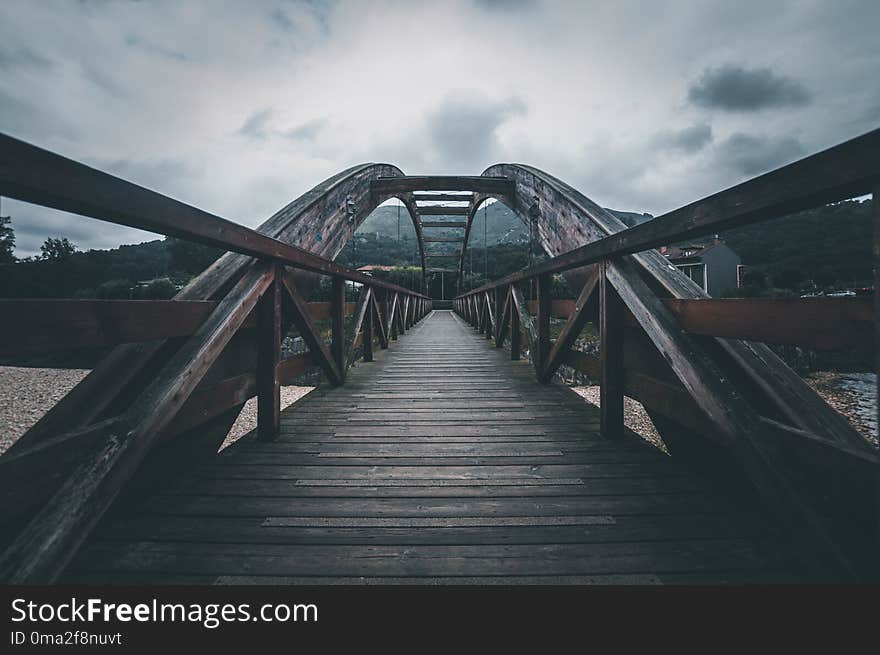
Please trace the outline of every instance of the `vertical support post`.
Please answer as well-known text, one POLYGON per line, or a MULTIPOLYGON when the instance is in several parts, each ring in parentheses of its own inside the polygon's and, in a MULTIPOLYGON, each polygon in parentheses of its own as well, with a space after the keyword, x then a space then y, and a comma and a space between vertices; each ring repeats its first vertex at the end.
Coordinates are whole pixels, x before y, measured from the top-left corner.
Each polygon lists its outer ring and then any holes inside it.
POLYGON ((332 280, 331 301, 331 354, 339 370, 340 376, 344 379, 346 370, 345 351, 344 313, 345 309, 345 279, 335 276, 332 280))
POLYGON ((379 303, 381 310, 381 315, 378 317, 383 327, 384 339, 381 339, 380 345, 383 350, 388 348, 388 341, 390 337, 389 330, 388 314, 389 308, 389 301, 388 297, 390 292, 386 289, 382 289, 379 298, 379 303))
POLYGON ((399 296, 395 291, 394 298, 389 303, 389 307, 390 335, 391 340, 397 341, 398 337, 398 320, 400 309, 400 303, 399 296))
POLYGON ((503 322, 504 322, 503 312, 504 302, 504 295, 502 292, 502 287, 496 287, 494 290, 494 298, 496 323, 494 335, 495 343, 496 347, 501 347, 500 336, 503 322))
POLYGON ((624 428, 623 417, 624 392, 623 343, 623 329, 624 311, 623 304, 617 293, 607 278, 608 259, 600 262, 599 293, 599 318, 601 381, 600 392, 600 432, 605 438, 614 439, 622 437, 624 428))
POLYGON ((362 336, 363 362, 373 362, 373 333, 374 307, 372 298, 369 298, 366 307, 366 311, 362 325, 362 336))
POLYGON ((880 184, 873 186, 872 195, 873 229, 874 233, 873 248, 874 288, 874 318, 875 340, 875 373, 877 373, 878 427, 878 434, 880 434, 880 184))
POLYGON ((276 265, 273 270, 273 280, 259 301, 257 312, 257 363, 256 380, 258 404, 257 411, 257 434, 260 441, 271 441, 277 438, 280 428, 280 385, 276 374, 281 352, 281 335, 282 269, 280 265, 276 265))
POLYGON ((520 318, 519 313, 514 301, 512 291, 512 284, 508 288, 508 301, 510 309, 510 318, 511 360, 518 361, 521 357, 521 335, 520 318))
MULTIPOLYGON (((536 371, 541 372, 546 366, 550 349, 550 318, 552 302, 551 293, 552 274, 545 274, 538 275, 537 282, 537 297, 538 307, 536 320, 537 326, 537 352, 532 355, 536 371)), ((539 372, 539 378, 542 377, 539 372)))

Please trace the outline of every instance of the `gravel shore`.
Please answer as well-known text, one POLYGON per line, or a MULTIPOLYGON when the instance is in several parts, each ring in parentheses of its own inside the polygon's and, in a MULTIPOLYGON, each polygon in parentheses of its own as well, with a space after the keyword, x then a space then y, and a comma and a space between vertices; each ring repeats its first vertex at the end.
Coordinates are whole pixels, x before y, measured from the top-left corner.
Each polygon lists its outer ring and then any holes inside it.
POLYGON ((88 374, 89 370, 75 369, 50 369, 0 366, 0 453, 4 452, 82 379, 88 374))
MULTIPOLYGON (((625 426, 662 451, 668 453, 668 450, 643 406, 635 400, 624 397, 624 422, 625 426)), ((600 407, 600 386, 580 386, 571 388, 590 403, 600 407)))
MULTIPOLYGON (((55 369, 0 366, 0 453, 4 452, 57 402, 88 374, 89 370, 77 369, 55 369)), ((256 398, 247 402, 222 446, 224 448, 256 427, 256 398)), ((286 386, 281 388, 281 405, 283 409, 308 393, 315 387, 286 386)))

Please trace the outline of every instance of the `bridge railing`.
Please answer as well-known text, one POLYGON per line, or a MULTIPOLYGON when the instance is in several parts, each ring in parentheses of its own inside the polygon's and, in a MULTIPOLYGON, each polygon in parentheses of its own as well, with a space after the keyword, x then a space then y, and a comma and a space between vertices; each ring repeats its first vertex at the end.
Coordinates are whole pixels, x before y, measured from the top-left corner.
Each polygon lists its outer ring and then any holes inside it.
POLYGON ((0 300, 0 354, 136 343, 137 349, 115 350, 96 368, 113 374, 95 377, 114 393, 83 383, 62 402, 89 407, 68 424, 48 415, 0 457, 0 521, 9 536, 17 533, 0 560, 0 579, 34 583, 53 580, 153 447, 183 433, 193 439, 193 430, 256 396, 258 400, 257 437, 268 440, 276 438, 280 423, 280 386, 303 372, 310 360, 318 365, 332 385, 342 384, 359 348, 365 361, 372 360, 374 340, 383 348, 431 310, 429 297, 364 274, 278 239, 5 135, 0 135, 0 195, 97 219, 205 244, 248 257, 218 262, 171 301, 0 300), (208 384, 200 384, 236 336, 246 332, 256 351, 243 350, 231 365, 219 368, 233 371, 208 384), (331 277, 331 302, 308 304, 300 288, 300 272, 331 277), (281 360, 282 325, 293 324, 308 346, 308 353, 281 360), (346 281, 360 283, 360 297, 352 307, 345 302, 346 281), (332 337, 328 346, 314 321, 329 318, 332 337), (345 318, 350 308, 353 323, 346 337, 345 318), (193 300, 193 287, 210 298, 193 300))
MULTIPOLYGON (((624 432, 623 396, 641 401, 656 420, 670 421, 669 438, 685 430, 735 457, 766 502, 804 542, 812 543, 848 571, 878 568, 874 553, 880 523, 875 490, 880 470, 879 452, 840 418, 814 411, 822 428, 806 429, 798 424, 797 407, 785 401, 768 403, 791 378, 781 367, 747 342, 793 344, 820 349, 850 349, 878 359, 880 296, 880 134, 877 130, 630 228, 612 234, 455 297, 454 309, 499 348, 509 340, 512 359, 521 358, 523 333, 538 380, 547 382, 563 363, 600 380, 600 429, 607 438, 620 438, 624 432), (873 194, 875 292, 873 297, 781 299, 713 299, 701 296, 669 298, 673 285, 663 287, 663 270, 672 266, 654 248, 690 238, 712 234, 866 194, 873 194), (550 295, 552 276, 576 269, 587 279, 576 301, 554 301, 550 295), (600 339, 597 356, 573 349, 587 321, 595 321, 600 339), (733 372, 745 355, 763 362, 768 378, 733 372), (551 315, 567 318, 556 340, 551 340, 551 315), (530 281, 538 296, 531 307, 518 285, 530 281), (810 473, 789 474, 795 460, 810 473)), ((705 447, 695 438, 687 443, 698 451, 705 447)), ((705 458, 697 464, 708 469, 705 458)))

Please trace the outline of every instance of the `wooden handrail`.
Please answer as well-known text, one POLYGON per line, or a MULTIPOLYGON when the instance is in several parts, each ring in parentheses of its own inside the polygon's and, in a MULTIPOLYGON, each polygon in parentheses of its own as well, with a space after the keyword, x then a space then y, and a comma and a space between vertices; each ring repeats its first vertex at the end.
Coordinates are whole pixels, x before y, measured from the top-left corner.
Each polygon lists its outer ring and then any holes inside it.
POLYGON ((531 279, 543 274, 555 274, 596 263, 603 259, 639 252, 678 241, 763 221, 872 192, 874 186, 880 182, 880 128, 667 213, 633 227, 617 232, 528 268, 459 295, 463 297, 484 292, 490 289, 531 279))
POLYGON ((393 290, 408 295, 426 296, 405 288, 382 281, 241 225, 49 151, 37 147, 4 134, 0 134, 0 195, 105 221, 181 238, 260 258, 269 258, 296 268, 393 290))

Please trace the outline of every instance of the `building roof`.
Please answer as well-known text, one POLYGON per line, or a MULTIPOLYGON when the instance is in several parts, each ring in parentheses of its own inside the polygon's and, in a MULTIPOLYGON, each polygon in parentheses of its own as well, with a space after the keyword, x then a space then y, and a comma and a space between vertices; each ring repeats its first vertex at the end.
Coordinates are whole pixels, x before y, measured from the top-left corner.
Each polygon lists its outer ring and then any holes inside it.
POLYGON ((660 253, 671 260, 681 260, 686 259, 699 258, 708 251, 720 245, 724 245, 722 240, 714 239, 704 243, 693 243, 684 245, 668 246, 664 246, 659 249, 660 253))

